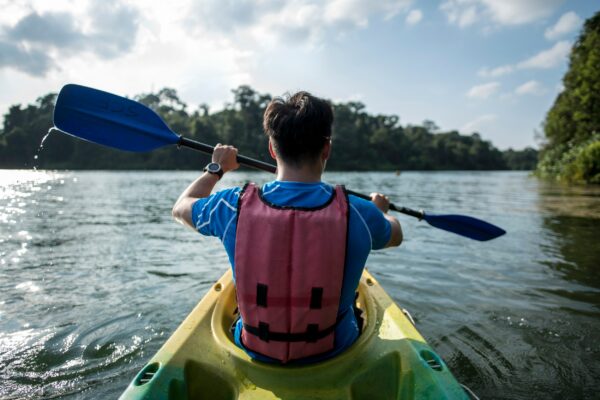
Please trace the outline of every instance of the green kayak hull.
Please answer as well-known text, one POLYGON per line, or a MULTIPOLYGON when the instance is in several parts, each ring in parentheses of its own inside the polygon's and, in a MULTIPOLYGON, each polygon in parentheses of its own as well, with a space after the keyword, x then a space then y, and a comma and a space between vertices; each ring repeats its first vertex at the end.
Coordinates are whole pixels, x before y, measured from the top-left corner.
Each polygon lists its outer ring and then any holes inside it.
POLYGON ((230 329, 236 315, 235 288, 229 271, 222 276, 152 359, 141 370, 122 395, 121 399, 310 399, 465 399, 469 398, 442 360, 425 341, 406 315, 385 292, 366 269, 359 284, 358 306, 364 311, 365 323, 361 336, 351 347, 337 357, 315 364, 300 366, 280 366, 255 361, 234 344, 230 329))

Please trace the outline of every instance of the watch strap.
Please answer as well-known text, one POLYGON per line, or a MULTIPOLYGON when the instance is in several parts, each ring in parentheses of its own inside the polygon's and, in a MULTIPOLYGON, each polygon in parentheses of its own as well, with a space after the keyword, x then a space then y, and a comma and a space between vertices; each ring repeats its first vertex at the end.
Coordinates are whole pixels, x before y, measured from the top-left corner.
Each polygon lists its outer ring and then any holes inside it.
POLYGON ((214 175, 218 176, 219 180, 221 179, 224 174, 224 172, 221 166, 217 163, 212 162, 208 164, 207 165, 204 169, 204 172, 207 172, 214 175), (219 166, 219 169, 216 171, 212 171, 207 167, 212 164, 215 164, 219 166))

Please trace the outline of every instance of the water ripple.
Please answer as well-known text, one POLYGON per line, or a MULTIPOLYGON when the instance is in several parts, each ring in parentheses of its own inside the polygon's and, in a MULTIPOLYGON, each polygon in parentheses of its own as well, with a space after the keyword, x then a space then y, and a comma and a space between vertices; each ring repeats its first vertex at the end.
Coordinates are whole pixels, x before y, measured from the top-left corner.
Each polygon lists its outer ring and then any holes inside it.
MULTIPOLYGON (((0 184, 0 398, 116 398, 140 368, 161 345, 229 264, 219 240, 199 236, 171 221, 170 208, 178 195, 198 174, 191 172, 99 172, 1 171, 0 184)), ((597 394, 600 348, 596 333, 600 330, 600 256, 596 238, 600 235, 600 190, 593 188, 569 188, 538 182, 523 173, 414 172, 397 175, 386 173, 328 173, 325 180, 365 192, 384 191, 399 205, 441 213, 462 213, 488 220, 505 228, 509 234, 491 242, 475 242, 432 228, 425 223, 400 215, 406 242, 399 248, 375 252, 368 258, 371 271, 396 301, 412 312, 423 335, 447 362, 453 373, 485 399, 563 398, 594 398, 597 394)), ((243 184, 247 180, 263 183, 272 177, 268 174, 241 172, 225 176, 217 188, 243 184)))

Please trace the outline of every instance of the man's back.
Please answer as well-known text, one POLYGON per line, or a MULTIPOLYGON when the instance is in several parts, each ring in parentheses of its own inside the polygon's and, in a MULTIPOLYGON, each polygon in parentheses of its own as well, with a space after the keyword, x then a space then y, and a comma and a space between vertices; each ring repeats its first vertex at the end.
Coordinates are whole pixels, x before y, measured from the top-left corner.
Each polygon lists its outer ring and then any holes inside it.
MULTIPOLYGON (((389 242, 391 229, 390 223, 384 218, 383 214, 373 203, 353 196, 349 196, 349 213, 347 250, 344 277, 338 315, 343 316, 335 330, 335 349, 319 357, 306 360, 315 361, 333 356, 342 351, 353 343, 359 335, 358 325, 352 309, 354 301, 354 294, 368 255, 371 249, 381 249, 389 242)), ((235 279, 235 265, 234 261, 237 223, 237 211, 240 192, 240 187, 220 191, 195 202, 192 209, 192 221, 197 230, 204 235, 219 237, 223 243, 230 259, 235 279)), ((331 198, 333 186, 323 183, 309 183, 282 181, 272 181, 262 186, 263 200, 279 206, 308 207, 319 207, 331 198)), ((241 319, 236 326, 236 342, 242 347, 240 336, 242 325, 241 319)), ((264 356, 245 350, 255 358, 268 361, 264 356)), ((258 246, 261 238, 256 238, 258 246)))

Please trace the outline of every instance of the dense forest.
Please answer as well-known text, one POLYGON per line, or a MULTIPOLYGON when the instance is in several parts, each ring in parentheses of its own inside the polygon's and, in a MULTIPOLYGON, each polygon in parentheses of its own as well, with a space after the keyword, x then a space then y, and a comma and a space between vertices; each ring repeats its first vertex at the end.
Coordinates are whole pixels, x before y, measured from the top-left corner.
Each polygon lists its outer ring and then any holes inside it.
POLYGON ((543 148, 536 172, 541 177, 576 183, 600 183, 600 11, 585 22, 583 30, 571 51, 569 68, 563 79, 564 90, 558 95, 544 122, 544 131, 547 142, 543 148))
MULTIPOLYGON (((335 115, 333 143, 334 149, 328 168, 334 170, 478 170, 534 169, 537 161, 537 151, 533 149, 500 151, 478 134, 462 135, 455 131, 443 132, 430 120, 418 126, 402 126, 396 115, 373 115, 366 112, 364 104, 357 102, 333 103, 335 115)), ((99 146, 58 133, 51 133, 40 150, 40 142, 52 125, 52 115, 56 94, 47 94, 29 106, 13 105, 5 116, 0 136, 0 168, 29 168, 33 167, 54 169, 202 169, 209 157, 186 149, 165 148, 148 153, 128 153, 99 146)), ((138 95, 135 99, 157 111, 174 131, 192 139, 213 145, 218 142, 232 144, 239 148, 241 154, 271 162, 267 148, 267 139, 262 130, 262 114, 272 96, 261 94, 246 85, 233 90, 233 101, 219 111, 212 112, 203 104, 191 113, 173 89, 166 88, 154 93, 138 95)))

